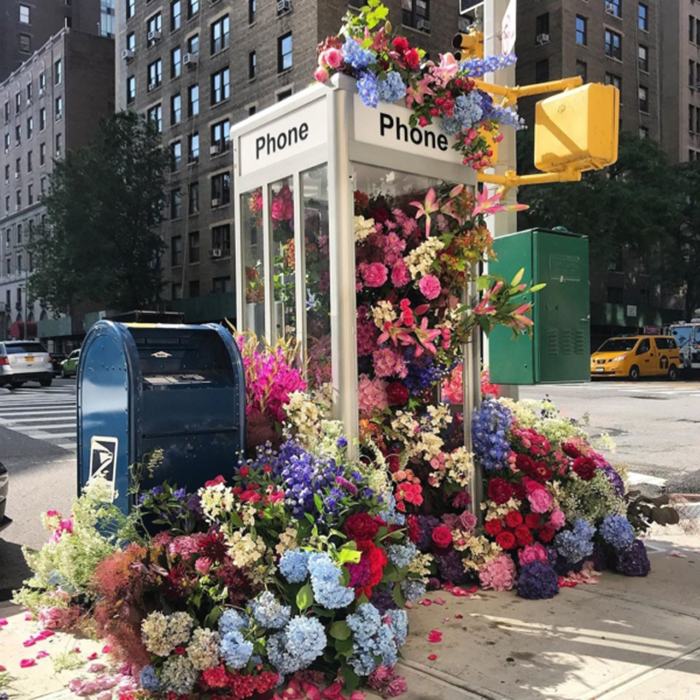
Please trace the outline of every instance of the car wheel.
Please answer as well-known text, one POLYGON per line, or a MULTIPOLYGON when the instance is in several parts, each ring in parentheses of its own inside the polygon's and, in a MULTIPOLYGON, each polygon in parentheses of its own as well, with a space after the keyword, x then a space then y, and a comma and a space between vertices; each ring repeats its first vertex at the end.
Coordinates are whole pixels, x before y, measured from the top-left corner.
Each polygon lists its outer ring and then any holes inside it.
POLYGON ((638 380, 640 376, 640 372, 639 368, 635 365, 633 365, 630 370, 628 375, 629 379, 633 381, 637 381, 638 380))
POLYGON ((61 368, 61 378, 66 379, 68 375, 67 376, 65 368, 61 368))
POLYGON ((11 382, 9 386, 13 389, 18 389, 24 386, 25 382, 11 382))
POLYGON ((52 379, 53 378, 49 377, 40 380, 40 385, 43 387, 50 387, 52 384, 52 379))
POLYGON ((678 369, 673 365, 672 364, 669 368, 667 377, 670 381, 674 381, 677 380, 678 376, 678 369))

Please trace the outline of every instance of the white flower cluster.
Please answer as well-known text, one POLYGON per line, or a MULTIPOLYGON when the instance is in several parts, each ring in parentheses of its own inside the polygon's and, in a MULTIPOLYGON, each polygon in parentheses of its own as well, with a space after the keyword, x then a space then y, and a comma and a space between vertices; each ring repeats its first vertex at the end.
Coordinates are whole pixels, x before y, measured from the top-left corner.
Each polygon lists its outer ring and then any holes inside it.
POLYGON ((438 252, 444 249, 444 243, 438 238, 432 236, 404 257, 404 261, 409 269, 414 280, 423 276, 429 274, 432 265, 436 258, 438 252))
POLYGON ((158 656, 168 656, 176 646, 186 644, 190 637, 193 625, 193 619, 186 612, 177 612, 167 616, 160 612, 152 612, 142 623, 141 628, 142 640, 147 650, 158 656))
POLYGON ((266 552, 266 545, 262 539, 257 539, 250 533, 242 534, 240 530, 236 530, 226 538, 229 546, 228 554, 232 558, 234 565, 240 568, 250 567, 254 565, 262 559, 266 552))
POLYGON ((485 520, 502 518, 509 512, 513 510, 519 510, 521 502, 514 498, 510 498, 506 503, 499 505, 492 501, 482 502, 480 506, 482 510, 486 510, 485 520))
POLYGON ((469 486, 474 470, 473 454, 469 452, 466 447, 462 446, 450 453, 446 454, 445 459, 445 473, 456 483, 465 488, 469 486))
POLYGON ((355 240, 358 244, 362 242, 371 235, 376 232, 374 219, 370 218, 366 219, 362 216, 354 216, 354 224, 355 240))
POLYGON ((313 401, 309 395, 302 391, 295 391, 290 393, 288 401, 284 406, 284 410, 287 415, 287 421, 297 430, 297 436, 306 442, 309 438, 314 439, 318 436, 318 427, 322 417, 321 412, 317 403, 313 401))
POLYGON ((372 307, 372 314, 375 325, 382 330, 386 322, 392 323, 397 317, 393 304, 390 301, 380 300, 372 307))
POLYGON ((433 560, 433 556, 429 553, 424 554, 418 553, 411 562, 408 567, 408 573, 413 575, 415 577, 420 577, 423 583, 427 583, 431 573, 430 571, 433 560))
POLYGON ((490 541, 483 535, 478 536, 470 533, 465 533, 464 535, 456 539, 454 543, 455 550, 467 553, 463 558, 462 562, 466 572, 479 571, 503 551, 495 542, 490 541))
POLYGON ((166 692, 172 692, 179 696, 187 695, 193 688, 197 678, 197 672, 189 659, 184 655, 172 655, 164 662, 161 675, 161 681, 163 688, 166 692))
POLYGON ((234 498, 231 488, 222 483, 211 486, 205 487, 199 489, 198 494, 200 498, 200 504, 205 518, 211 522, 215 522, 220 516, 231 511, 233 506, 234 498))
POLYGON ((219 662, 219 645, 220 639, 219 634, 215 631, 203 628, 196 628, 193 633, 191 641, 186 651, 189 659, 195 669, 201 671, 217 666, 219 662))
POLYGON ((298 545, 297 542, 298 531, 289 525, 284 532, 280 534, 279 541, 275 548, 277 554, 281 555, 286 551, 290 549, 296 549, 298 545))

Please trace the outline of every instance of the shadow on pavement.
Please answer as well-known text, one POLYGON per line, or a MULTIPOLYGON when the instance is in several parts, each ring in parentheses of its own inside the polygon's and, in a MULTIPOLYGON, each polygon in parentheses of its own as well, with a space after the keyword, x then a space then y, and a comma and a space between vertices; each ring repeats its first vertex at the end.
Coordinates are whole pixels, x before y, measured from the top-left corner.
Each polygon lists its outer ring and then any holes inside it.
POLYGON ((32 574, 25 561, 20 545, 0 538, 0 603, 11 599, 13 591, 21 586, 24 580, 32 574))

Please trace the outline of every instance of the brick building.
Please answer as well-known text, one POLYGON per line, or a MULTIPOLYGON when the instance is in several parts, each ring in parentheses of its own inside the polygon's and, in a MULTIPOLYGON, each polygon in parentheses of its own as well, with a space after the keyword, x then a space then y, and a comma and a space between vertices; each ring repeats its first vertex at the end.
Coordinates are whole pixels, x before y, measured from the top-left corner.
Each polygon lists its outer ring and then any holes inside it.
MULTIPOLYGON (((312 81, 318 43, 338 30, 344 13, 363 4, 360 0, 296 0, 277 2, 210 0, 116 0, 116 109, 131 109, 148 115, 158 124, 173 161, 162 233, 167 247, 163 260, 164 282, 163 299, 173 300, 173 309, 184 310, 188 321, 203 321, 234 317, 235 309, 232 290, 233 202, 229 126, 307 87, 312 81)), ((435 56, 450 49, 452 37, 458 28, 459 14, 456 0, 389 0, 390 21, 410 38, 435 56)))
POLYGON ((54 160, 62 157, 67 150, 84 146, 95 136, 100 118, 114 112, 114 43, 112 39, 64 28, 52 37, 15 71, 0 84, 0 255, 0 338, 21 334, 34 335, 36 331, 30 324, 47 318, 47 309, 37 301, 26 299, 26 280, 32 266, 25 247, 32 226, 45 215, 40 196, 46 191, 54 160), (21 324, 27 322, 26 330, 21 324))

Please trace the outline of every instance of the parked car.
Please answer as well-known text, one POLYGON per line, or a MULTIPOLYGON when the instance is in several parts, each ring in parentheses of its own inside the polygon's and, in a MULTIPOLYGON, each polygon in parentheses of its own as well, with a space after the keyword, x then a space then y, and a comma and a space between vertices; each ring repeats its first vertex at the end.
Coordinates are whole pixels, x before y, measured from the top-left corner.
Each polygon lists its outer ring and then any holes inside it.
POLYGON ((670 336, 627 336, 608 339, 591 357, 590 369, 592 377, 609 376, 625 377, 634 380, 647 376, 665 376, 672 380, 677 379, 680 366, 680 355, 676 340, 670 336))
POLYGON ((80 354, 80 348, 71 352, 67 359, 61 364, 61 376, 65 378, 77 375, 77 370, 80 354))
POLYGON ((9 475, 5 466, 0 461, 0 531, 6 528, 12 521, 5 515, 9 485, 9 475))
POLYGON ((46 387, 51 385, 53 378, 53 369, 48 352, 40 342, 34 341, 2 341, 0 345, 0 386, 8 385, 14 388, 18 388, 28 381, 35 381, 46 387))
POLYGON ((64 354, 60 353, 50 353, 49 355, 52 366, 55 373, 60 373, 62 362, 68 357, 64 354))

